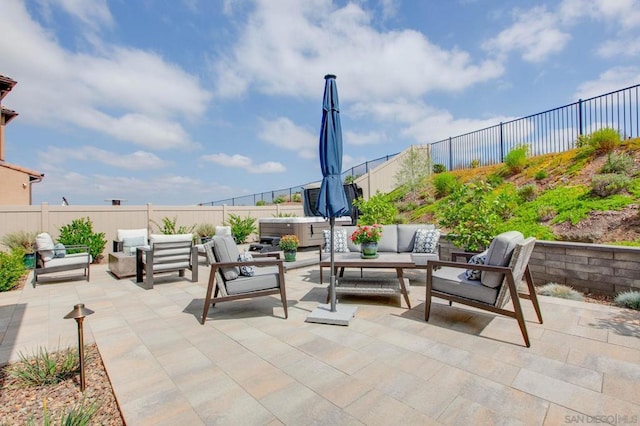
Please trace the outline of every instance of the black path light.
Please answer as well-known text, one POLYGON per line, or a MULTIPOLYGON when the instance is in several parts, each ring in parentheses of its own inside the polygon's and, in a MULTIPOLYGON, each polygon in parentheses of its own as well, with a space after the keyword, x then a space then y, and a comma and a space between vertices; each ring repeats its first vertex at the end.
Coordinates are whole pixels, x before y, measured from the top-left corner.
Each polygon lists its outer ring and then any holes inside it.
POLYGON ((81 391, 85 391, 85 382, 84 359, 84 349, 83 326, 83 321, 85 317, 94 313, 94 311, 90 309, 86 308, 84 304, 76 304, 71 312, 64 316, 64 319, 75 319, 77 323, 78 331, 79 360, 80 368, 80 381, 81 391))

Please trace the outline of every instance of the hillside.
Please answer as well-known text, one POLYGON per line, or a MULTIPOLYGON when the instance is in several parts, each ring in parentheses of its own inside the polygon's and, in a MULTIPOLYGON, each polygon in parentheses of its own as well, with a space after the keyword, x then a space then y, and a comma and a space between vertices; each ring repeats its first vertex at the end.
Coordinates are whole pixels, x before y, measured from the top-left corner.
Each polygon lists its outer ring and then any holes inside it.
POLYGON ((566 152, 527 157, 521 171, 516 172, 505 164, 487 166, 434 174, 425 181, 416 198, 402 188, 390 193, 406 221, 439 223, 443 208, 449 201, 449 196, 438 189, 438 180, 443 181, 443 174, 453 175, 458 183, 465 184, 489 181, 493 189, 487 196, 506 204, 507 208, 499 227, 500 231, 514 229, 540 239, 628 245, 640 245, 640 139, 623 140, 612 152, 607 153, 588 147, 577 148, 566 152), (608 187, 610 180, 615 180, 623 189, 617 193, 609 195, 601 188, 608 187), (603 177, 603 172, 613 170, 617 173, 603 177), (594 193, 593 185, 601 191, 600 196, 594 193), (606 179, 605 183, 594 184, 594 176, 596 181, 606 179))

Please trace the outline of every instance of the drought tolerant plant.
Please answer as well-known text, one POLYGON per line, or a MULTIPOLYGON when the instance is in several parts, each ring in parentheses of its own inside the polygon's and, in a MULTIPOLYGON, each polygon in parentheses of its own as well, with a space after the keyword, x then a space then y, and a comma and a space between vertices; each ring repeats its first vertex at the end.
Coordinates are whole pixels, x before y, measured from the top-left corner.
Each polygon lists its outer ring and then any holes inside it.
POLYGON ((280 204, 286 202, 286 201, 285 197, 281 196, 279 196, 273 199, 273 201, 274 204, 280 204))
POLYGON ((186 234, 194 232, 195 225, 187 226, 183 225, 177 226, 177 215, 172 219, 166 216, 162 218, 162 225, 158 224, 155 220, 150 220, 151 223, 157 227, 160 233, 167 235, 186 234))
POLYGON ((532 184, 528 184, 521 187, 517 190, 517 193, 521 200, 526 201, 524 202, 533 201, 537 196, 537 189, 536 185, 532 184))
POLYGON ((442 172, 433 177, 433 183, 436 193, 436 197, 441 198, 450 195, 459 185, 457 178, 452 174, 448 172, 442 172))
POLYGON ((445 165, 440 163, 435 163, 437 164, 433 164, 432 170, 433 168, 433 173, 436 174, 441 173, 446 171, 446 167, 445 165))
POLYGON ((208 237, 211 237, 215 235, 215 226, 209 223, 204 223, 197 225, 195 229, 195 233, 200 239, 208 237))
POLYGON ((551 206, 545 205, 539 207, 537 213, 538 217, 538 221, 547 221, 553 219, 556 215, 557 214, 556 209, 551 206))
POLYGON ((548 174, 546 170, 542 169, 536 172, 534 176, 534 179, 538 180, 542 180, 548 177, 548 174))
POLYGON ((358 223, 363 225, 384 224, 390 224, 395 223, 396 216, 398 215, 398 210, 385 194, 378 192, 365 201, 363 198, 358 198, 353 201, 353 205, 357 207, 361 213, 358 219, 358 223))
POLYGON ((519 173, 523 171, 527 163, 527 155, 529 149, 527 145, 518 145, 508 153, 505 157, 505 163, 511 175, 519 173))
POLYGON ((28 356, 19 351, 19 361, 12 365, 10 369, 11 376, 15 377, 28 386, 39 386, 59 383, 73 376, 77 373, 79 366, 79 358, 77 352, 69 347, 63 350, 52 353, 42 348, 28 356))
POLYGON ((257 228, 255 224, 256 219, 249 216, 242 218, 238 215, 234 214, 229 214, 229 217, 224 223, 225 226, 231 226, 231 233, 237 244, 241 244, 245 243, 248 236, 252 234, 257 232, 257 228))
POLYGON ((622 307, 636 310, 640 310, 640 291, 633 291, 629 290, 631 291, 622 292, 617 295, 614 299, 615 304, 622 307))
POLYGON ((634 163, 634 161, 632 157, 625 153, 610 152, 607 156, 607 159, 605 163, 599 171, 599 172, 604 174, 615 173, 624 174, 628 175, 632 170, 634 163))
POLYGON ((411 146, 408 152, 403 158, 399 168, 394 177, 397 187, 404 186, 409 192, 411 200, 416 200, 418 191, 422 185, 425 178, 430 174, 431 164, 427 151, 411 146))
POLYGON ((267 204, 266 201, 262 200, 257 200, 259 201, 256 201, 255 205, 258 206, 265 206, 267 204))
POLYGON ((591 182, 591 192, 596 196, 604 198, 621 192, 629 187, 631 181, 627 176, 614 173, 607 174, 593 175, 591 182))
POLYGON ((23 258, 24 254, 24 249, 20 248, 15 248, 8 252, 4 252, 0 251, 0 292, 8 291, 14 288, 18 283, 20 278, 26 274, 27 270, 24 264, 23 258))
POLYGON ((102 258, 102 253, 107 243, 104 232, 94 233, 92 227, 92 222, 90 217, 74 219, 71 224, 65 225, 60 228, 58 242, 66 246, 75 245, 81 245, 88 246, 90 254, 95 262, 102 258))
POLYGON ((548 296, 572 300, 580 301, 584 300, 584 296, 579 292, 569 286, 564 285, 555 283, 548 283, 542 286, 541 286, 536 289, 538 294, 548 296))
POLYGON ((497 228, 502 219, 496 211, 495 203, 489 200, 488 196, 492 190, 491 186, 482 182, 459 186, 449 197, 449 202, 441 208, 439 225, 450 230, 446 238, 456 246, 462 248, 466 251, 479 252, 485 249, 497 233, 497 228))
POLYGON ((473 159, 472 161, 471 159, 470 166, 472 168, 478 168, 480 165, 480 160, 478 159, 473 159))
POLYGON ((604 128, 596 131, 589 135, 588 140, 588 145, 598 153, 607 153, 612 151, 620 144, 621 140, 620 134, 617 130, 610 128, 604 128))
POLYGON ((299 193, 294 193, 291 198, 291 201, 297 203, 303 202, 302 201, 302 195, 299 193))
POLYGON ((497 188, 499 186, 504 183, 504 178, 498 174, 490 174, 486 179, 487 183, 493 187, 493 188, 497 188))
POLYGON ((9 233, 4 235, 1 240, 2 244, 10 249, 14 249, 19 248, 23 249, 25 253, 33 253, 35 249, 35 241, 37 233, 33 232, 18 231, 18 232, 9 233))

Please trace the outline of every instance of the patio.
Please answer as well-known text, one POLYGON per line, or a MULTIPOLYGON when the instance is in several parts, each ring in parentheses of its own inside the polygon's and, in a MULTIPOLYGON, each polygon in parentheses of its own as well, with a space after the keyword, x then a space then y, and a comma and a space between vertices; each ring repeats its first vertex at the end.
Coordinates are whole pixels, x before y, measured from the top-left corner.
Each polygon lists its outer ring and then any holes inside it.
MULTIPOLYGON (((17 354, 44 346, 52 348, 78 344, 75 323, 62 317, 78 302, 96 312, 85 320, 85 343, 97 343, 127 425, 223 424, 550 424, 607 422, 621 424, 638 424, 640 416, 640 312, 540 296, 544 324, 537 324, 531 303, 522 303, 533 346, 525 348, 515 320, 464 307, 450 307, 436 298, 429 323, 424 322, 424 272, 410 271, 404 275, 411 280, 411 311, 401 306, 400 297, 341 297, 342 303, 358 304, 357 316, 348 327, 306 323, 304 318, 320 303, 325 302, 326 286, 320 286, 318 264, 289 270, 286 275, 289 319, 284 321, 282 307, 277 296, 222 303, 211 310, 205 326, 199 324, 209 269, 201 264, 198 284, 177 278, 177 274, 156 277, 154 290, 143 290, 133 278, 115 279, 104 264, 91 266, 91 283, 81 280, 25 287, 20 291, 0 293, 0 362, 17 359, 17 354)), ((317 258, 317 252, 298 254, 317 258)))

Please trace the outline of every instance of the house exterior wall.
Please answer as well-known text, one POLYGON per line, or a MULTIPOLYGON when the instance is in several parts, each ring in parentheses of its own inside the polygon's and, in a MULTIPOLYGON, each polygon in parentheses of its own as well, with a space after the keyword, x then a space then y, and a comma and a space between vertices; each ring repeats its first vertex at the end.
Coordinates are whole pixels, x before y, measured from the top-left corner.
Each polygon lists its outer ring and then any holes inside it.
POLYGON ((31 201, 31 191, 30 178, 29 174, 4 167, 0 167, 0 205, 30 205, 31 201))

